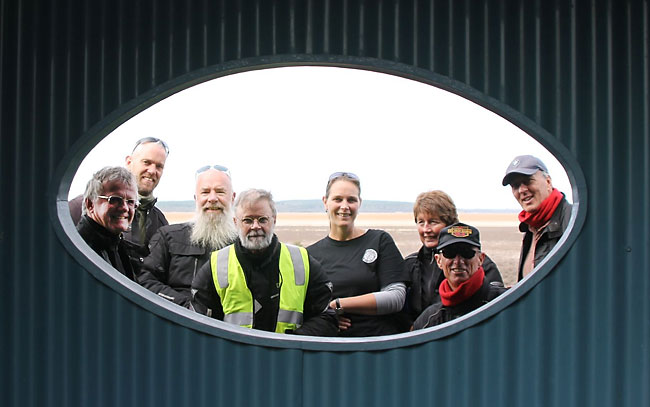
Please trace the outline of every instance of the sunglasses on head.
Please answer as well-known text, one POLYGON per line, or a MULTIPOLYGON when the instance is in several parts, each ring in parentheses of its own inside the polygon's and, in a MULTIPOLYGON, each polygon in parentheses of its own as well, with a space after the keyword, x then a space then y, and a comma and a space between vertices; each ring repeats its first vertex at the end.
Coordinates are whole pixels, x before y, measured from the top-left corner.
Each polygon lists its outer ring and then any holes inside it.
POLYGON ((137 141, 134 147, 133 152, 142 144, 151 143, 158 143, 162 145, 167 156, 169 154, 169 150, 168 146, 163 140, 153 137, 144 137, 137 141))
POLYGON ((124 202, 126 202, 128 207, 136 209, 140 203, 137 200, 133 199, 126 199, 120 196, 106 196, 100 195, 96 197, 102 199, 106 199, 110 205, 115 206, 122 206, 124 202))
POLYGON ((349 172, 333 172, 329 177, 329 181, 331 181, 337 178, 344 177, 346 177, 355 180, 359 180, 359 178, 356 174, 349 172))
POLYGON ((452 259, 456 258, 459 254, 463 259, 471 259, 475 256, 477 252, 472 246, 462 245, 452 245, 452 246, 441 249, 440 252, 444 257, 448 259, 452 259))
POLYGON ((231 175, 229 170, 227 167, 219 165, 206 165, 196 170, 196 174, 197 176, 202 173, 211 169, 215 169, 215 170, 223 172, 230 177, 231 175))

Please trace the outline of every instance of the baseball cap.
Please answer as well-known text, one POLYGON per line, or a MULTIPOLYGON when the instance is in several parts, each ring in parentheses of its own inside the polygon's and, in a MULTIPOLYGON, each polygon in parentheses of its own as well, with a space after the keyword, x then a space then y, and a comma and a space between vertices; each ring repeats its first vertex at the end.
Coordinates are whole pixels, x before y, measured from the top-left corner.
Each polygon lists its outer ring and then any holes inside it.
POLYGON ((436 248, 438 250, 450 245, 458 243, 465 243, 479 248, 481 247, 480 240, 480 234, 478 229, 472 226, 462 223, 456 223, 442 229, 439 234, 439 242, 436 248))
POLYGON ((514 158, 507 168, 506 173, 502 181, 503 186, 510 184, 510 181, 513 174, 533 175, 539 170, 549 173, 548 170, 544 163, 538 158, 531 155, 521 155, 514 158))

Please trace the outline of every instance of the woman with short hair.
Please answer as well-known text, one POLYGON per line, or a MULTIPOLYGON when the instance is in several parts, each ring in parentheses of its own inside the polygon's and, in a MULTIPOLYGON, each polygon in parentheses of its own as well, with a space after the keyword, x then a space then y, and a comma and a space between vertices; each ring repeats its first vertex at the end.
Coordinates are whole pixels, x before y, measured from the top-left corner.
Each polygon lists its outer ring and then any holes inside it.
MULTIPOLYGON (((434 256, 438 244, 440 231, 446 227, 459 222, 456 206, 450 196, 441 190, 426 191, 419 194, 414 204, 413 211, 415 221, 422 246, 419 251, 406 256, 404 263, 405 272, 409 275, 411 284, 408 289, 404 308, 401 314, 403 324, 402 329, 408 329, 421 312, 431 305, 440 301, 439 287, 445 277, 442 271, 435 261, 434 256)), ((487 282, 503 285, 502 277, 496 264, 486 255, 482 264, 487 282)))

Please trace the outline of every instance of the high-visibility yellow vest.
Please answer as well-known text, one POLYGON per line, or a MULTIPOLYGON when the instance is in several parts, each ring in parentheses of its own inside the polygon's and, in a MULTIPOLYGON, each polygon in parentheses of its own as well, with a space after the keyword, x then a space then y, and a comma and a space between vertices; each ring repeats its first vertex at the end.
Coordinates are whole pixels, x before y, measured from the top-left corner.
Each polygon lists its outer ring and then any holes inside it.
MULTIPOLYGON (((224 314, 224 321, 244 327, 252 328, 254 315, 254 304, 252 294, 247 286, 245 276, 241 264, 237 258, 234 245, 230 245, 211 254, 211 267, 214 285, 220 298, 224 314)), ((279 309, 275 332, 284 333, 286 329, 295 329, 301 326, 303 321, 303 311, 309 278, 309 264, 307 250, 301 247, 281 243, 279 266, 281 280, 279 309)))

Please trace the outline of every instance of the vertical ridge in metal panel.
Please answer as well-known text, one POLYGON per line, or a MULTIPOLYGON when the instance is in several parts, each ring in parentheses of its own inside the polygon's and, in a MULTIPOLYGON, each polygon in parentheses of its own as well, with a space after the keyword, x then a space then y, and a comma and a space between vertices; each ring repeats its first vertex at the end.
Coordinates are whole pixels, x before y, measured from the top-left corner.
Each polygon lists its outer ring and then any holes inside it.
MULTIPOLYGON (((12 328, 10 334, 9 347, 12 351, 10 355, 10 365, 12 373, 9 379, 11 385, 8 396, 8 401, 13 404, 17 402, 21 379, 21 358, 23 353, 20 340, 21 336, 21 330, 24 325, 19 324, 21 317, 21 309, 18 296, 21 287, 20 276, 14 273, 9 276, 11 314, 8 319, 12 328)), ((21 146, 20 139, 22 131, 21 111, 22 97, 21 90, 22 74, 23 23, 22 3, 18 3, 15 22, 16 30, 14 41, 16 48, 15 68, 15 103, 14 107, 15 111, 13 119, 14 123, 14 145, 12 157, 21 157, 21 146)), ((10 270, 16 270, 20 256, 18 240, 22 237, 17 234, 14 239, 7 242, 9 261, 10 270)), ((11 224, 11 231, 19 231, 19 202, 14 198, 9 205, 9 211, 13 214, 13 218, 4 221, 11 224)), ((20 173, 19 160, 11 161, 13 174, 20 173)), ((13 196, 18 198, 20 191, 18 183, 14 183, 13 196)), ((6 237, 9 239, 9 232, 6 237)))
POLYGON ((576 143, 578 137, 577 130, 577 116, 578 112, 577 105, 577 65, 576 56, 577 50, 576 19, 576 7, 570 7, 570 18, 569 22, 570 36, 570 98, 570 144, 567 146, 572 153, 577 156, 578 154, 576 143))
POLYGON ((357 43, 358 51, 359 56, 366 56, 367 52, 367 43, 366 45, 367 38, 366 29, 367 31, 366 24, 366 8, 360 5, 358 10, 359 14, 358 23, 358 45, 357 43))
POLYGON ((306 54, 312 54, 314 51, 314 41, 315 43, 314 34, 314 0, 308 0, 306 8, 306 27, 305 50, 306 54))
MULTIPOLYGON (((642 12, 642 26, 643 34, 641 38, 643 55, 642 66, 642 117, 641 122, 643 138, 641 143, 642 147, 643 172, 646 181, 642 183, 642 202, 646 203, 645 208, 641 216, 643 226, 650 224, 650 208, 646 205, 650 200, 650 183, 648 179, 650 172, 650 68, 648 62, 648 55, 650 51, 650 43, 647 39, 650 35, 648 12, 648 2, 644 1, 641 6, 642 12)), ((641 335, 643 343, 641 359, 645 361, 641 366, 640 383, 650 383, 650 324, 642 324, 641 335)), ((646 321, 650 320, 650 296, 646 295, 650 292, 650 277, 649 273, 643 273, 643 294, 641 300, 641 320, 646 321)), ((650 233, 646 227, 641 243, 641 254, 640 258, 643 268, 647 269, 650 262, 650 233)), ((641 386, 641 405, 650 405, 650 386, 641 386)))
POLYGON ((471 8, 469 4, 469 0, 465 0, 463 4, 463 14, 464 50, 463 56, 464 62, 464 71, 463 80, 467 83, 471 85, 473 84, 472 77, 472 72, 471 68, 474 61, 472 57, 471 40, 472 33, 471 14, 471 8))
MULTIPOLYGON (((610 192, 607 205, 605 205, 605 216, 608 221, 607 229, 612 231, 616 230, 614 215, 615 198, 613 192, 618 190, 614 166, 614 145, 613 141, 614 133, 614 100, 613 79, 615 66, 612 46, 614 42, 614 30, 611 12, 611 2, 606 5, 605 51, 606 61, 606 87, 605 91, 606 105, 606 128, 604 134, 606 138, 606 149, 604 153, 605 163, 605 182, 610 192)), ((626 334, 620 327, 620 318, 616 317, 615 311, 620 305, 616 291, 605 299, 605 306, 608 311, 604 320, 611 328, 605 338, 607 353, 603 359, 607 371, 621 371, 617 369, 619 353, 617 347, 617 340, 626 334)), ((615 270, 614 256, 620 259, 620 242, 615 241, 611 233, 604 240, 605 247, 614 248, 605 258, 605 267, 610 270, 615 270)), ((614 405, 618 402, 617 387, 618 378, 613 376, 604 381, 603 398, 607 404, 614 405)), ((604 281, 605 287, 613 287, 617 281, 621 282, 620 278, 625 279, 624 272, 615 281, 612 273, 608 273, 604 281)))
MULTIPOLYGON (((628 197, 626 204, 621 206, 627 216, 621 216, 629 226, 634 224, 633 215, 636 211, 633 202, 637 202, 630 177, 635 172, 634 168, 636 164, 633 139, 634 129, 634 99, 635 93, 633 89, 632 82, 636 79, 632 68, 633 58, 631 54, 632 42, 632 31, 635 27, 635 22, 632 16, 632 6, 627 2, 625 12, 625 27, 623 37, 625 68, 625 89, 626 97, 624 102, 626 114, 624 120, 624 125, 620 126, 624 132, 624 147, 625 155, 631 158, 625 161, 624 167, 627 177, 623 178, 623 185, 624 195, 628 197)), ((621 381, 624 404, 630 404, 630 398, 635 389, 630 386, 636 381, 630 371, 634 363, 631 356, 644 352, 641 348, 637 348, 636 341, 627 333, 633 324, 633 317, 636 299, 631 296, 626 296, 623 303, 624 316, 621 323, 626 333, 621 351, 620 359, 626 368, 622 375, 621 381)), ((623 244, 626 246, 624 250, 625 261, 622 263, 626 270, 634 270, 636 266, 629 253, 637 248, 631 246, 636 234, 631 228, 626 228, 623 244)), ((626 293, 634 293, 637 282, 631 276, 626 276, 623 286, 626 293)))
POLYGON ((541 31, 541 21, 539 0, 534 0, 534 9, 532 17, 534 18, 534 30, 535 50, 533 55, 533 59, 535 74, 534 112, 535 122, 542 124, 542 76, 548 68, 542 70, 542 65, 541 50, 543 43, 547 42, 548 38, 544 38, 542 42, 541 31))
POLYGON ((448 40, 448 45, 446 51, 448 55, 448 62, 447 71, 449 76, 454 79, 457 79, 454 69, 454 56, 456 44, 454 33, 454 29, 456 22, 454 16, 453 0, 449 0, 447 4, 448 10, 448 28, 447 32, 448 40))
POLYGON ((377 33, 376 31, 377 39, 377 53, 376 57, 380 59, 383 58, 384 42, 384 26, 383 22, 384 8, 384 2, 380 1, 377 5, 377 33))

